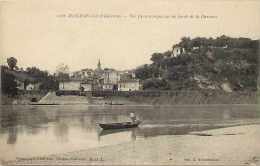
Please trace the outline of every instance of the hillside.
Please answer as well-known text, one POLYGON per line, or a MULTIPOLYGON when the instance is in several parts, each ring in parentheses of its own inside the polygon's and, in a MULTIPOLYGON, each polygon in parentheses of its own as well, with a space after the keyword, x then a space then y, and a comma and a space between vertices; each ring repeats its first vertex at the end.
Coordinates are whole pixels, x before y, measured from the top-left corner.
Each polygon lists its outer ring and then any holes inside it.
POLYGON ((257 89, 257 73, 258 49, 259 41, 245 38, 231 38, 226 36, 222 36, 215 39, 209 38, 196 38, 192 39, 184 37, 179 44, 174 45, 173 49, 177 47, 182 48, 184 51, 177 56, 172 55, 173 50, 160 53, 154 53, 151 57, 152 64, 143 66, 136 69, 136 76, 142 80, 144 89, 176 90, 196 90, 205 89, 218 90, 230 92, 234 91, 255 90, 257 89))

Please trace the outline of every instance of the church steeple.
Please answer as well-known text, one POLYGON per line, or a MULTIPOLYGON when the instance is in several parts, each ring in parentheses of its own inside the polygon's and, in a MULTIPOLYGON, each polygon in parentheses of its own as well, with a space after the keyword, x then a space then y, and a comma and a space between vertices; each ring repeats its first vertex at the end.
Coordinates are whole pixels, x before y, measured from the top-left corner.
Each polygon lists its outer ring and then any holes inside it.
POLYGON ((100 70, 101 70, 101 66, 100 59, 98 60, 97 69, 100 70))

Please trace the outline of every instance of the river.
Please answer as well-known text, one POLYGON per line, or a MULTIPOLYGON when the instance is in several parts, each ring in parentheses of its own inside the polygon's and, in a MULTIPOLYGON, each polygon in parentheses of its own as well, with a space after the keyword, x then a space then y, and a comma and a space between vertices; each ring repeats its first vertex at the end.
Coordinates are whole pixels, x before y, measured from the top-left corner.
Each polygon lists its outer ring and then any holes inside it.
POLYGON ((203 105, 169 106, 156 106, 144 105, 132 106, 86 105, 56 105, 51 106, 23 105, 9 105, 1 106, 0 115, 0 160, 13 160, 17 157, 28 157, 48 155, 87 149, 109 145, 114 145, 141 139, 145 140, 154 137, 162 135, 180 135, 189 134, 189 132, 210 129, 254 123, 254 120, 259 119, 260 115, 256 105, 203 105), (105 123, 129 121, 129 113, 133 111, 142 122, 139 128, 126 130, 107 131, 103 131, 95 124, 100 123, 105 123))

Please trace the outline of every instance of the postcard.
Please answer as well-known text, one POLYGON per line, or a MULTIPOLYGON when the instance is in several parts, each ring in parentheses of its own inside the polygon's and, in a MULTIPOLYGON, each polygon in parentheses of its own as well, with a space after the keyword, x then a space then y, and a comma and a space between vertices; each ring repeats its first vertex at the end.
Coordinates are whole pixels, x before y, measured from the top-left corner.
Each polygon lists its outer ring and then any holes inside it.
POLYGON ((256 0, 133 0, 98 0, 94 1, 86 0, 6 0, 0 2, 0 57, 1 63, 0 120, 0 166, 52 165, 158 165, 211 166, 215 165, 228 166, 255 166, 260 165, 260 115, 258 103, 259 73, 260 1, 256 0))

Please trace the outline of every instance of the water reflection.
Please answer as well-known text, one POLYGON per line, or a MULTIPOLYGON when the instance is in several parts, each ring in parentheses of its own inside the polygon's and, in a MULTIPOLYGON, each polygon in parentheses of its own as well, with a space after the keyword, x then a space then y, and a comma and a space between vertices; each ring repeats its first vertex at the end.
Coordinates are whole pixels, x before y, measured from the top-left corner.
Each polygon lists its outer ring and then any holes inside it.
POLYGON ((137 138, 137 134, 139 130, 140 132, 140 128, 138 126, 137 128, 123 129, 107 130, 103 130, 97 131, 98 136, 98 140, 101 141, 102 141, 102 138, 106 139, 105 138, 106 136, 115 134, 119 134, 125 132, 123 133, 127 133, 129 134, 132 141, 135 141, 137 138))
POLYGON ((68 139, 69 127, 65 120, 63 119, 58 119, 58 121, 57 121, 55 126, 54 127, 54 133, 58 140, 58 142, 63 142, 61 143, 68 142, 68 139))
POLYGON ((8 133, 7 144, 15 144, 17 139, 17 131, 18 133, 17 127, 11 127, 9 128, 8 129, 8 133))
MULTIPOLYGON (((91 106, 83 105, 49 106, 18 106, 1 106, 0 113, 0 148, 7 149, 17 148, 13 150, 14 156, 29 156, 42 155, 51 153, 64 153, 64 152, 90 148, 101 146, 117 144, 125 142, 134 141, 138 139, 148 139, 152 137, 163 135, 178 135, 186 134, 192 131, 196 131, 224 127, 224 123, 232 123, 237 120, 246 119, 252 119, 259 118, 259 113, 255 107, 230 106, 204 107, 199 106, 197 107, 188 106, 184 107, 168 107, 158 106, 154 107, 150 106, 145 107, 139 106, 112 106, 91 106), (133 111, 142 122, 139 128, 123 130, 105 130, 101 132, 96 123, 108 123, 129 121, 128 114, 133 111), (27 149, 26 154, 21 149, 27 149), (38 147, 35 149, 35 144, 38 147)), ((5 158, 10 157, 0 149, 0 153, 5 158)))

